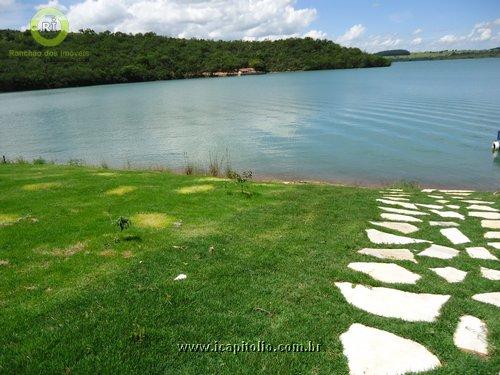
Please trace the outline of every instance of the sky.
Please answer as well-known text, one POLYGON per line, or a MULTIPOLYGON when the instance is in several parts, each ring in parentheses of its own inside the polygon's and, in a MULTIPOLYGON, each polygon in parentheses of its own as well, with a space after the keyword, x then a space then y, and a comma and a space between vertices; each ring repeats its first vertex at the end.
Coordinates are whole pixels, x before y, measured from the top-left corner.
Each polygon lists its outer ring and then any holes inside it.
POLYGON ((343 45, 357 47, 369 52, 400 48, 416 51, 455 49, 486 49, 500 46, 500 0, 412 0, 200 0, 0 0, 0 29, 25 29, 31 18, 40 7, 49 6, 60 8, 67 16, 72 30, 86 29, 118 31, 132 33, 152 31, 162 35, 191 38, 262 40, 305 36, 332 40, 343 45))

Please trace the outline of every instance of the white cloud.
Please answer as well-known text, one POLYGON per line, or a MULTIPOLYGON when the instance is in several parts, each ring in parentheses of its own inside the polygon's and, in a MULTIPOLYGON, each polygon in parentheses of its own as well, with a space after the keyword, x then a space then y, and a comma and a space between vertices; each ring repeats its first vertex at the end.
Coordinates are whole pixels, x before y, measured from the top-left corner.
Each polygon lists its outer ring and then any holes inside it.
POLYGON ((310 30, 310 31, 306 33, 302 36, 307 37, 314 39, 327 39, 327 34, 321 31, 315 30, 310 30))
POLYGON ((67 7, 61 4, 60 4, 58 0, 49 0, 48 2, 44 4, 40 4, 36 6, 35 7, 36 10, 40 10, 40 9, 49 7, 58 9, 64 12, 67 11, 67 7))
POLYGON ((414 38, 411 42, 412 45, 420 45, 422 43, 423 39, 420 37, 416 37, 418 38, 414 38))
POLYGON ((461 40, 461 37, 458 37, 452 34, 449 34, 445 35, 439 39, 439 42, 449 44, 455 43, 461 40))
POLYGON ((418 28, 413 31, 413 35, 417 35, 420 34, 423 30, 420 28, 418 28))
POLYGON ((327 37, 320 31, 308 29, 316 17, 317 11, 312 8, 297 8, 295 0, 129 0, 84 0, 71 6, 67 14, 72 30, 85 29, 89 28, 99 31, 109 30, 133 33, 153 31, 159 34, 187 38, 236 39, 256 40, 308 35, 314 37, 327 37))
POLYGON ((366 29, 365 28, 362 24, 357 24, 355 25, 354 25, 336 40, 339 43, 349 45, 352 43, 349 43, 357 39, 362 36, 366 29))

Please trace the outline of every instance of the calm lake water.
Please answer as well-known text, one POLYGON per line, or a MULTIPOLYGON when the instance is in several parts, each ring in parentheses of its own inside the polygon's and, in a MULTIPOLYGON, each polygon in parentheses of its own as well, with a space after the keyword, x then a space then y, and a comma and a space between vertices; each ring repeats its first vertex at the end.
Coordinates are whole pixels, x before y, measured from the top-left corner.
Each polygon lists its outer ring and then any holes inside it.
POLYGON ((476 59, 470 60, 436 61, 396 63, 386 68, 269 74, 263 76, 171 81, 63 89, 0 94, 0 153, 12 158, 21 155, 27 158, 41 157, 62 162, 74 158, 94 163, 105 161, 110 165, 122 166, 128 161, 136 165, 162 165, 172 167, 183 167, 186 153, 189 160, 206 164, 210 151, 223 155, 228 148, 233 167, 252 170, 258 175, 290 178, 369 183, 377 183, 404 180, 418 181, 426 185, 498 189, 500 185, 500 157, 495 159, 489 148, 500 127, 500 59, 476 59))

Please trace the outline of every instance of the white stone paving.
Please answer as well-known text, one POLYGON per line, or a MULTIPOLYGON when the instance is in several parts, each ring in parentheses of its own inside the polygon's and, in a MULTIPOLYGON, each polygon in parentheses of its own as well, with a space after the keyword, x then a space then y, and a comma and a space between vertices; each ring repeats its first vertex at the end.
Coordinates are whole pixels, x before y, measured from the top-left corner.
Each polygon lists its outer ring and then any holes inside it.
POLYGON ((416 203, 417 206, 427 208, 440 210, 444 209, 444 207, 440 205, 426 204, 424 204, 416 203))
POLYGON ((449 241, 456 245, 458 244, 469 243, 470 239, 462 233, 459 229, 455 228, 447 228, 445 229, 441 229, 440 231, 442 235, 446 237, 449 241))
POLYGON ((489 239, 500 239, 500 232, 496 231, 489 231, 484 234, 484 238, 489 239))
POLYGON ((469 190, 453 189, 449 189, 443 190, 445 189, 441 189, 438 191, 445 193, 449 193, 464 194, 469 193, 469 194, 474 192, 475 191, 469 190))
POLYGON ((466 219, 465 218, 464 215, 454 211, 444 211, 432 210, 430 211, 444 218, 456 218, 462 220, 466 219))
POLYGON ((373 225, 378 226, 393 230, 398 231, 404 234, 410 234, 415 232, 419 230, 419 228, 413 225, 408 223, 394 222, 379 222, 371 221, 369 222, 373 225))
POLYGON ((415 373, 432 370, 441 366, 439 359, 422 345, 409 339, 403 338, 392 333, 360 324, 356 323, 351 325, 347 331, 340 335, 344 354, 347 358, 350 375, 381 375, 415 373))
POLYGON ((481 221, 481 225, 483 228, 494 229, 500 229, 500 220, 483 220, 481 221))
POLYGON ((472 296, 472 300, 473 299, 477 301, 494 305, 498 307, 500 307, 500 292, 492 292, 488 293, 483 293, 472 296))
POLYGON ((486 204, 491 205, 495 203, 495 202, 479 200, 464 200, 464 202, 471 204, 482 204, 482 205, 486 204))
MULTIPOLYGON (((348 330, 340 336, 349 365, 350 374, 400 374, 432 370, 441 365, 438 358, 420 344, 385 331, 355 323, 348 330)), ((450 295, 412 293, 390 288, 358 285, 347 282, 334 283, 348 302, 356 307, 369 313, 389 318, 397 318, 411 322, 433 322, 439 317, 441 308, 449 299, 450 295)), ((383 211, 380 215, 385 221, 369 221, 372 225, 400 232, 406 235, 419 231, 417 224, 423 221, 418 217, 429 215, 423 208, 443 218, 466 220, 465 216, 457 211, 462 206, 451 203, 441 195, 430 194, 426 196, 436 199, 437 204, 412 203, 410 194, 405 193, 402 189, 386 189, 378 202, 394 207, 378 207, 383 211)), ((467 203, 468 216, 481 218, 482 227, 499 231, 490 231, 483 234, 486 239, 500 240, 500 209, 489 206, 495 203, 470 198, 473 191, 465 190, 438 190, 449 198, 461 200, 457 203, 467 203)), ((456 346, 465 351, 481 355, 488 355, 487 330, 486 324, 474 316, 464 315, 460 319, 453 337, 456 346)), ((367 274, 375 280, 390 284, 415 284, 422 276, 394 263, 368 262, 353 262, 348 265, 350 269, 367 274)), ((402 245, 428 242, 430 246, 417 255, 449 260, 461 254, 454 248, 434 244, 430 241, 391 234, 375 229, 366 229, 370 241, 376 244, 402 245)), ((380 259, 417 262, 411 250, 402 248, 392 249, 364 248, 357 253, 380 259)), ((441 234, 455 245, 469 243, 470 239, 458 229, 459 223, 452 221, 429 221, 429 226, 446 228, 440 230, 441 234)), ((429 269, 450 283, 458 283, 464 280, 468 272, 449 266, 429 269)), ((484 247, 469 247, 465 249, 469 257, 488 260, 499 260, 484 247)), ((490 292, 473 295, 472 299, 500 307, 500 292, 490 292)), ((481 267, 481 276, 494 281, 500 280, 500 270, 481 267)), ((488 246, 500 249, 500 242, 488 242, 488 246)), ((423 189, 422 193, 433 193, 436 189, 423 189)))
POLYGON ((383 249, 365 248, 357 252, 358 253, 375 257, 381 259, 383 259, 409 261, 416 263, 418 262, 415 259, 414 255, 410 250, 406 249, 383 249))
POLYGON ((500 249, 500 242, 488 242, 488 246, 492 247, 496 249, 500 249))
POLYGON ((423 221, 419 219, 411 216, 398 214, 387 213, 383 213, 380 215, 383 219, 390 220, 404 222, 421 222, 423 221))
POLYGON ((410 200, 407 198, 396 196, 384 196, 381 198, 386 199, 392 200, 394 201, 407 202, 410 200))
POLYGON ((441 307, 447 302, 450 297, 449 295, 426 294, 412 293, 389 288, 379 287, 369 287, 362 285, 357 285, 347 282, 337 282, 335 284, 349 303, 360 309, 376 315, 393 318, 399 318, 403 320, 412 322, 419 321, 434 322, 439 315, 441 307))
POLYGON ((463 350, 483 355, 488 355, 487 328, 485 323, 474 316, 466 315, 461 317, 453 338, 455 346, 463 350))
POLYGON ((450 283, 455 283, 462 282, 466 276, 467 272, 457 269, 453 267, 444 267, 440 268, 433 268, 429 269, 431 270, 443 278, 450 283))
POLYGON ((391 244, 400 245, 416 243, 426 243, 430 242, 430 241, 395 235, 384 232, 374 229, 367 229, 366 232, 370 241, 376 244, 391 244))
POLYGON ((470 217, 475 217, 492 220, 499 220, 500 218, 500 213, 496 212, 486 212, 472 211, 468 213, 470 217))
POLYGON ((459 251, 456 250, 452 248, 434 244, 430 246, 430 247, 423 251, 418 254, 419 256, 423 256, 442 259, 451 259, 459 255, 459 251))
POLYGON ((481 271, 481 275, 485 278, 496 281, 500 280, 500 270, 490 269, 489 268, 481 267, 480 269, 481 271))
POLYGON ((418 210, 417 206, 416 205, 412 203, 400 202, 391 200, 383 199, 377 199, 377 201, 385 204, 392 205, 396 205, 407 209, 411 209, 418 210))
POLYGON ((472 210, 485 211, 495 212, 499 212, 499 210, 490 206, 473 204, 469 206, 467 208, 468 210, 472 210))
POLYGON ((482 247, 467 247, 466 250, 467 254, 472 258, 490 260, 498 260, 497 257, 490 253, 486 248, 482 247))
POLYGON ((458 223, 447 221, 431 221, 429 222, 430 226, 447 227, 458 227, 459 225, 458 223))
POLYGON ((379 206, 380 209, 387 212, 403 214, 407 215, 418 216, 425 216, 429 215, 428 213, 420 211, 411 210, 388 207, 379 206))
POLYGON ((415 284, 421 277, 421 276, 402 267, 393 263, 360 262, 353 262, 348 265, 348 267, 356 271, 364 273, 379 281, 387 283, 415 284))

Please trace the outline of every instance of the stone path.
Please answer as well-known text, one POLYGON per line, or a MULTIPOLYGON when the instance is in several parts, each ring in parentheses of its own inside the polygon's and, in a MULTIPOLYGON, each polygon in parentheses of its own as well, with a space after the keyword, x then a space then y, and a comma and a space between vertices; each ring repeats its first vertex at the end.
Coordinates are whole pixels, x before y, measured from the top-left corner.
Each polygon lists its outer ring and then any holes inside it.
MULTIPOLYGON (((430 277, 428 271, 435 274, 443 283, 460 283, 475 280, 467 277, 472 270, 451 266, 455 258, 464 256, 483 264, 476 266, 482 278, 492 281, 500 281, 500 270, 493 268, 498 260, 494 249, 500 249, 500 209, 494 207, 494 202, 475 199, 473 190, 447 190, 423 189, 424 198, 433 200, 436 204, 423 202, 401 189, 384 189, 376 201, 384 205, 379 207, 381 221, 373 220, 368 222, 372 227, 366 229, 367 239, 375 245, 388 245, 387 249, 379 247, 361 249, 357 253, 373 260, 348 263, 348 267, 354 272, 359 272, 369 276, 375 282, 395 285, 395 288, 354 284, 340 279, 335 284, 347 302, 366 313, 407 322, 426 322, 430 324, 439 319, 443 307, 452 296, 445 294, 413 293, 398 289, 398 284, 418 284, 423 277, 430 277), (485 230, 484 237, 487 246, 475 246, 465 229, 461 230, 461 224, 476 219, 485 230), (425 269, 419 265, 415 254, 419 257, 434 258, 444 266, 425 269), (435 229, 434 243, 422 236, 407 236, 420 231, 423 226, 435 229), (418 252, 412 246, 420 244, 419 249, 426 243, 425 249, 418 252), (411 248, 390 248, 395 245, 409 245, 411 248), (416 266, 422 268, 422 272, 413 272, 416 266), (412 269, 406 268, 413 263, 412 269), (440 221, 444 218, 452 221, 440 221)), ((378 328, 355 323, 340 336, 351 374, 398 374, 427 371, 441 366, 439 359, 421 344, 378 328)), ((457 323, 453 341, 457 348, 472 354, 484 356, 489 353, 487 323, 472 315, 462 315, 457 323)), ((472 302, 489 306, 493 309, 500 307, 500 292, 487 290, 470 297, 472 302)))

